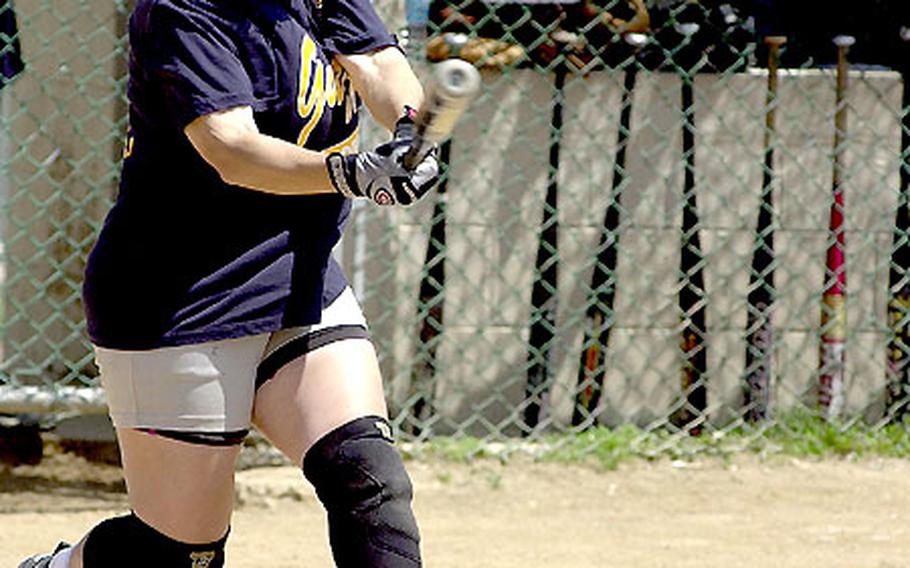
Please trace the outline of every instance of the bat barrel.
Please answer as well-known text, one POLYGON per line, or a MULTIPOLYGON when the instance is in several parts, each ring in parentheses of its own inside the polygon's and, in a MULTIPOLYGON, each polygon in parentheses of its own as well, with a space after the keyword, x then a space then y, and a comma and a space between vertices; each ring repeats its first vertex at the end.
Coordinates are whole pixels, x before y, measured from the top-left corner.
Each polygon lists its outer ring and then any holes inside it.
POLYGON ((403 164, 408 169, 413 169, 427 152, 435 145, 440 143, 450 136, 457 121, 480 91, 482 78, 476 68, 466 61, 458 59, 449 59, 434 66, 431 82, 427 90, 425 101, 416 118, 417 132, 412 146, 404 158, 403 164))

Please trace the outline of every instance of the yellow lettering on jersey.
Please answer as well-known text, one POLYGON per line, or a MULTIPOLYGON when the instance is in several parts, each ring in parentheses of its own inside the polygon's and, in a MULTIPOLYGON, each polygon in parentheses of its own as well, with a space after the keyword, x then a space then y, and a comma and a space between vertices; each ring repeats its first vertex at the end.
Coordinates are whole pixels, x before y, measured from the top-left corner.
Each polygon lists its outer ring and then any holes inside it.
POLYGON ((330 147, 324 149, 323 152, 330 153, 339 152, 344 154, 348 154, 352 152, 359 135, 360 129, 359 128, 355 128, 354 132, 344 140, 330 147))
POLYGON ((125 141, 122 153, 122 159, 127 159, 132 155, 134 146, 134 138, 132 135, 128 135, 125 141))
POLYGON ((327 108, 334 108, 344 103, 347 95, 345 91, 351 83, 342 79, 343 69, 339 66, 322 62, 317 55, 317 44, 308 36, 304 36, 301 48, 301 68, 299 82, 297 109, 299 114, 305 122, 296 142, 301 146, 305 145, 314 129, 322 118, 327 108))
POLYGON ((317 47, 314 41, 308 36, 304 36, 301 48, 301 58, 298 103, 298 112, 302 118, 307 118, 317 103, 317 99, 322 99, 322 84, 323 66, 316 56, 317 47))

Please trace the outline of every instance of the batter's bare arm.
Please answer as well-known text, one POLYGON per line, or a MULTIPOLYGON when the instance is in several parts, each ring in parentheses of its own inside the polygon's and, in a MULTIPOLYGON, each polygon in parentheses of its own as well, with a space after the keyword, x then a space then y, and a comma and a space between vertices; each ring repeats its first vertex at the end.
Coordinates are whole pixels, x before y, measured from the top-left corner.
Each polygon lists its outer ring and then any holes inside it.
POLYGON ((348 72, 354 86, 376 119, 394 133, 394 140, 369 151, 346 156, 336 152, 327 154, 306 149, 259 132, 251 108, 244 106, 206 115, 196 119, 185 128, 186 135, 199 153, 227 183, 269 193, 297 195, 339 192, 350 198, 368 198, 382 205, 410 205, 428 191, 438 180, 438 164, 433 151, 424 156, 419 164, 404 169, 401 158, 411 145, 414 134, 413 117, 405 114, 406 107, 418 108, 423 100, 423 88, 404 56, 397 48, 385 48, 363 55, 338 56, 338 62, 348 72))
POLYGON ((185 133, 198 152, 219 174, 226 183, 275 194, 311 194, 336 192, 326 170, 324 154, 302 148, 289 142, 260 133, 256 125, 251 107, 245 106, 201 116, 185 127, 185 133))
POLYGON ((403 159, 413 142, 413 121, 407 117, 400 119, 394 129, 394 139, 371 150, 345 156, 338 152, 324 153, 308 150, 258 132, 250 107, 240 107, 226 111, 206 115, 192 122, 185 130, 193 145, 206 161, 213 166, 225 182, 268 193, 296 195, 338 192, 349 198, 367 198, 381 205, 410 205, 429 191, 438 182, 438 163, 435 152, 428 152, 412 169, 405 168, 403 159))
POLYGON ((417 109, 421 107, 424 96, 422 86, 403 53, 396 47, 389 47, 371 53, 358 55, 337 55, 336 60, 348 73, 358 94, 362 97, 372 116, 383 126, 392 131, 397 121, 402 115, 405 106, 417 109))

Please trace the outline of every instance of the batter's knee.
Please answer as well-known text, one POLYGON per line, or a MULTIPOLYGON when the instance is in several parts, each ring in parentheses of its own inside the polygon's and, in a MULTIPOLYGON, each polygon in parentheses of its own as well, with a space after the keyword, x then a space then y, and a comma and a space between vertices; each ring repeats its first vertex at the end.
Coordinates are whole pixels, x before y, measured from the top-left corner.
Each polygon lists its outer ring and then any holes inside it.
POLYGON ((179 542, 164 535, 145 523, 134 514, 106 520, 94 528, 87 537, 83 549, 83 568, 118 568, 124 566, 139 568, 222 568, 224 564, 224 551, 227 535, 215 542, 204 544, 190 544, 179 542))
POLYGON ((399 453, 394 446, 389 422, 379 417, 364 417, 345 424, 320 439, 306 454, 303 465, 305 475, 313 484, 328 513, 330 543, 338 568, 415 568, 421 566, 418 528, 411 508, 412 486, 399 453))

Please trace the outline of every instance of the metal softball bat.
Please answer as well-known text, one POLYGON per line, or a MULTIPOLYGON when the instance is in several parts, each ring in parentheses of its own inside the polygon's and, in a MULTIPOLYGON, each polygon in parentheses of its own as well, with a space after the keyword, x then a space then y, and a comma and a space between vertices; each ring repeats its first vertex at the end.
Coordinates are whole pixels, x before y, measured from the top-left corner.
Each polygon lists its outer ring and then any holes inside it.
POLYGON ((413 169, 432 146, 440 143, 450 136, 458 120, 480 91, 481 85, 480 72, 470 63, 460 59, 449 59, 435 65, 433 69, 432 78, 427 90, 424 103, 416 116, 416 133, 414 141, 403 162, 406 168, 413 169))

